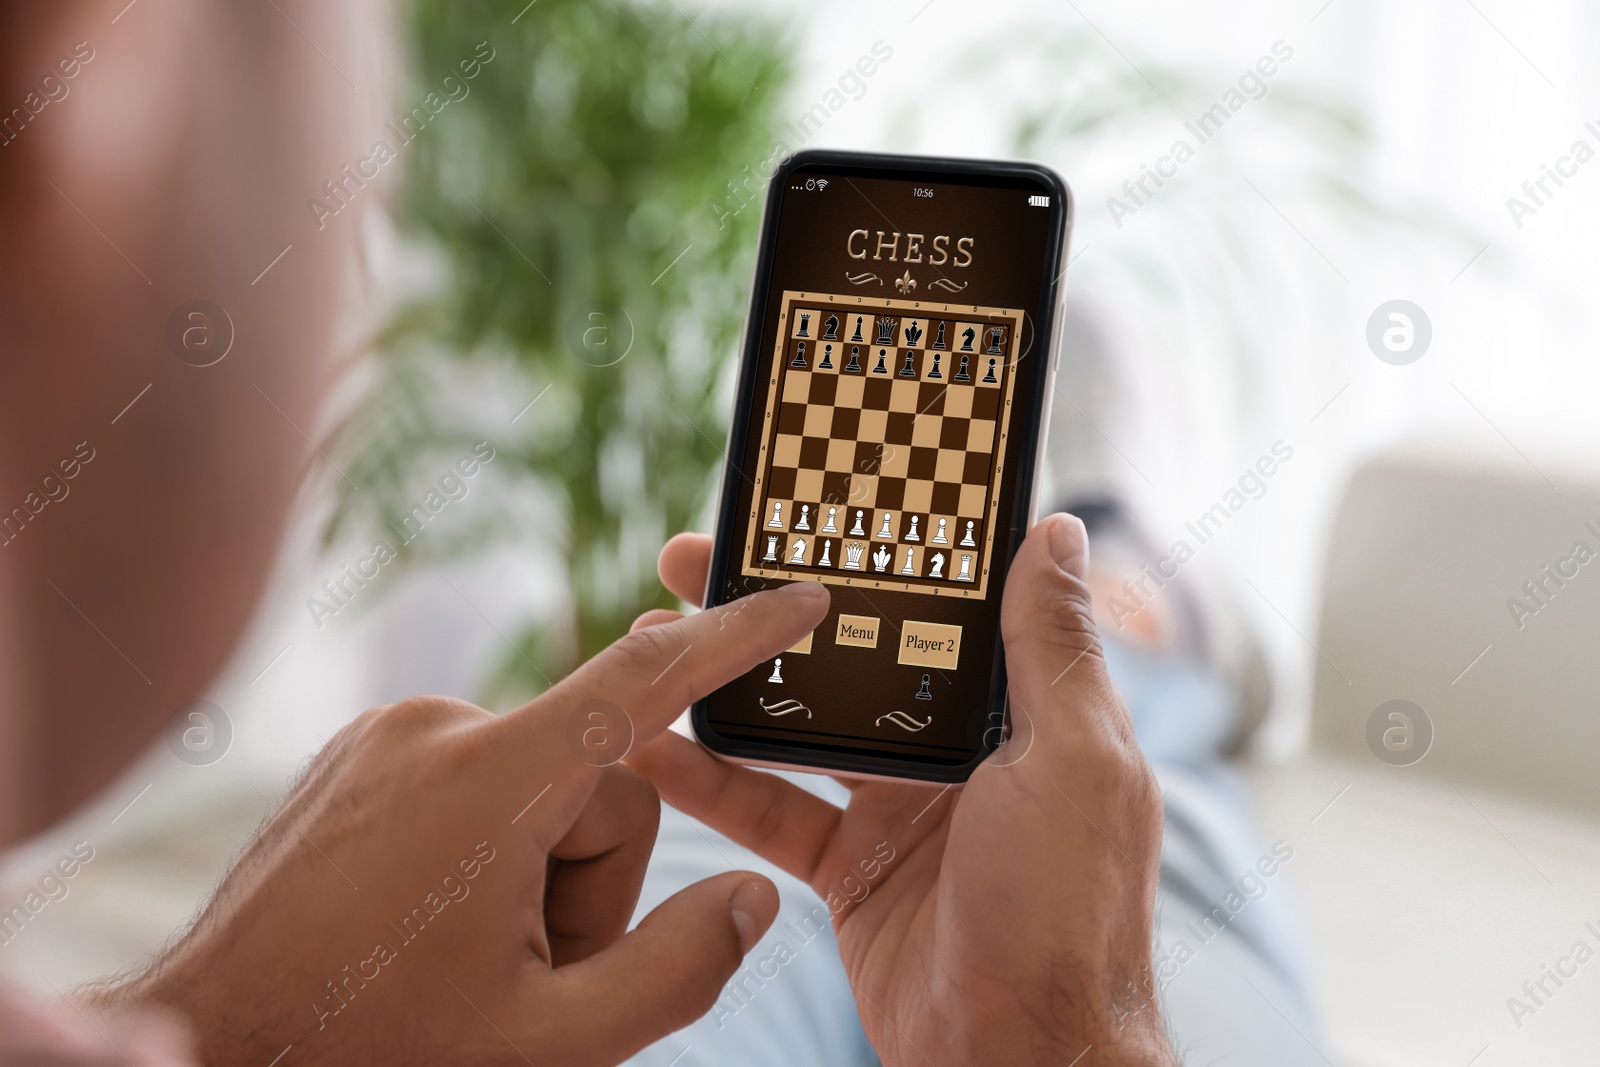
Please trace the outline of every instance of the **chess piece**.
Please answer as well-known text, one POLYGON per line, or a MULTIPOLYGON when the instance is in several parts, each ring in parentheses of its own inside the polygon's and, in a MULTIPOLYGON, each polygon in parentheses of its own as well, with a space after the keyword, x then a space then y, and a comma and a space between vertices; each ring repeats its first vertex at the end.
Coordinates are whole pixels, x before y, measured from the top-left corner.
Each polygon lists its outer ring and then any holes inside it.
POLYGON ((915 548, 908 546, 906 559, 904 565, 899 572, 903 575, 916 575, 914 560, 915 548))
POLYGON ((832 345, 824 345, 824 355, 822 360, 818 365, 818 370, 829 370, 834 369, 834 365, 832 361, 832 345))
POLYGON ((783 680, 781 673, 781 657, 774 659, 774 665, 772 673, 767 680, 770 683, 782 684, 783 680))
POLYGON ((971 327, 969 327, 961 333, 962 342, 960 351, 965 352, 973 352, 973 345, 976 335, 975 330, 971 327))
POLYGON ((803 564, 806 545, 805 540, 797 538, 794 542, 792 548, 792 553, 789 564, 803 564))
POLYGON ((799 521, 795 523, 793 529, 808 531, 812 528, 809 523, 809 505, 802 505, 800 517, 799 521))
POLYGON ((1001 344, 1004 333, 1003 327, 995 327, 990 330, 990 345, 985 354, 992 355, 1000 355, 1004 353, 1001 344))
POLYGON ((970 570, 970 566, 972 558, 972 554, 961 554, 960 568, 958 574, 955 576, 956 580, 969 582, 973 580, 970 570))
POLYGON ((846 552, 847 558, 844 565, 845 569, 859 570, 861 557, 865 549, 864 544, 854 543, 846 544, 846 552))
POLYGON ((872 557, 875 571, 880 573, 884 572, 892 560, 892 556, 884 546, 878 546, 872 557))
POLYGON ((945 335, 947 323, 944 321, 939 321, 936 337, 931 347, 935 349, 946 349, 945 335))
POLYGON ((904 338, 906 346, 915 348, 917 346, 924 332, 914 319, 909 323, 904 332, 904 338))
POLYGON ((837 340, 837 333, 840 323, 837 316, 830 314, 824 322, 825 330, 821 340, 837 340))
POLYGON ((928 379, 941 379, 943 376, 940 369, 942 353, 933 352, 933 365, 928 374, 928 379))
POLYGON ((826 522, 819 532, 826 533, 838 533, 835 523, 835 518, 837 509, 834 507, 829 507, 826 522))
POLYGON ((920 541, 918 530, 919 516, 913 514, 910 518, 910 527, 909 531, 905 536, 905 541, 920 541))
POLYGON ((862 326, 864 317, 858 315, 856 318, 854 331, 850 341, 855 342, 863 342, 862 326))
POLYGON ((894 343, 893 336, 894 329, 897 324, 897 320, 892 318, 881 318, 877 320, 878 336, 875 343, 881 345, 890 345, 894 343))
POLYGON ((763 563, 773 563, 777 562, 776 548, 778 539, 774 534, 767 537, 767 547, 765 555, 761 558, 763 563))
POLYGON ((796 356, 791 360, 790 367, 797 369, 806 369, 808 366, 805 356, 806 348, 806 342, 800 341, 797 345, 796 356))
POLYGON ((929 542, 932 544, 948 544, 946 533, 947 519, 941 517, 938 521, 938 527, 936 532, 929 542))
POLYGON ((921 687, 919 691, 915 696, 915 699, 922 700, 931 701, 932 697, 930 689, 931 683, 931 676, 925 673, 921 679, 921 687))
POLYGON ((817 565, 821 567, 832 567, 831 556, 831 541, 824 540, 824 546, 822 555, 817 565))
POLYGON ((958 370, 953 377, 952 381, 965 383, 971 381, 971 377, 968 371, 969 361, 969 357, 964 355, 961 358, 958 370))
POLYGON ((863 527, 863 522, 864 512, 858 509, 855 514, 855 522, 853 527, 850 532, 850 536, 861 537, 866 537, 863 527))
POLYGON ((809 322, 812 317, 810 313, 802 313, 800 316, 800 324, 796 336, 799 337, 808 337, 809 322))
POLYGON ((996 369, 997 359, 991 357, 988 361, 988 368, 986 373, 981 382, 983 384, 998 384, 998 380, 995 373, 996 369))
POLYGON ((892 513, 886 512, 883 516, 882 524, 881 528, 875 536, 879 538, 893 540, 894 535, 891 529, 892 513))
POLYGON ((872 373, 877 374, 887 374, 886 359, 886 349, 879 348, 878 361, 872 373))
POLYGON ((962 547, 975 547, 974 532, 975 521, 968 520, 966 524, 966 531, 964 536, 958 544, 962 547))
POLYGON ((862 369, 859 360, 859 346, 852 345, 851 350, 850 359, 844 370, 846 373, 861 373, 862 369))
POLYGON ((766 526, 774 528, 782 528, 783 524, 781 515, 782 509, 782 501, 774 501, 772 507, 772 515, 766 526))
POLYGON ((905 354, 904 365, 898 373, 900 377, 914 378, 917 376, 914 363, 915 358, 913 352, 907 351, 905 354))
POLYGON ((936 553, 928 576, 929 578, 940 579, 944 578, 942 571, 946 556, 942 553, 936 553))

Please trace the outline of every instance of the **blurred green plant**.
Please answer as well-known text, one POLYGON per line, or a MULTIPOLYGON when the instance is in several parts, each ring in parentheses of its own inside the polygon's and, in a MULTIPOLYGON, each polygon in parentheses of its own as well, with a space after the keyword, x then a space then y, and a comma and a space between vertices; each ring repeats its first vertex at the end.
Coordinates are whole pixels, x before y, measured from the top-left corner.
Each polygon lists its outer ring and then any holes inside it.
POLYGON ((655 577, 654 558, 665 537, 699 520, 722 452, 726 423, 723 367, 735 350, 745 308, 759 212, 718 213, 729 183, 771 156, 777 124, 773 106, 791 76, 784 30, 762 18, 681 14, 674 6, 608 0, 414 0, 407 10, 411 81, 400 97, 404 115, 488 41, 494 55, 401 154, 405 180, 395 212, 401 234, 439 268, 392 315, 376 340, 372 386, 339 435, 347 475, 326 538, 376 533, 413 564, 460 558, 506 542, 550 550, 570 581, 562 613, 519 634, 485 698, 501 704, 533 695, 624 632, 638 612, 674 603, 655 577), (465 521, 442 524, 403 546, 395 535, 428 482, 485 437, 498 451, 465 521))

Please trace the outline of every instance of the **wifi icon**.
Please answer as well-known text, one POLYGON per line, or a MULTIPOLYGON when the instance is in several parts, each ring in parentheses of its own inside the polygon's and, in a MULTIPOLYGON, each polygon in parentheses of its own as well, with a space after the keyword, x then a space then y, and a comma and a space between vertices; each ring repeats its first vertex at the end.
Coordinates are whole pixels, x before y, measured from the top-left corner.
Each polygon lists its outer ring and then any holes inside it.
POLYGON ((817 189, 825 189, 828 184, 828 180, 820 178, 816 180, 816 185, 817 189))

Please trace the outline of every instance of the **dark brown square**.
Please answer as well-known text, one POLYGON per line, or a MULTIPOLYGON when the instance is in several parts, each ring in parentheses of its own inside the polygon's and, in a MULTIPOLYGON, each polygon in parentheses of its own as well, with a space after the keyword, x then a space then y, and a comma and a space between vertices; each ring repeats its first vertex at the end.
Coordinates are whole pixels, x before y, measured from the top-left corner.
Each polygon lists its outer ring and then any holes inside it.
POLYGON ((823 477, 822 490, 822 503, 827 506, 833 506, 842 507, 849 503, 850 479, 850 472, 826 472, 823 477))
POLYGON ((858 442, 856 446, 853 467, 853 472, 864 475, 876 475, 883 465, 885 449, 884 445, 873 442, 858 442))
POLYGON ((931 507, 935 513, 952 513, 959 507, 961 488, 960 483, 935 482, 931 499, 931 507))
POLYGON ((825 468, 829 443, 828 438, 806 436, 802 438, 799 457, 799 467, 807 469, 821 470, 825 468))
POLYGON ((861 406, 863 410, 874 410, 885 411, 889 409, 892 390, 892 383, 890 379, 879 377, 868 378, 864 385, 863 398, 861 406))
POLYGON ((889 444, 909 445, 913 438, 915 423, 915 415, 907 412, 889 412, 887 416, 885 434, 885 442, 889 444))
POLYGON ((809 400, 811 404, 824 404, 831 405, 836 398, 838 382, 837 376, 828 374, 813 374, 810 381, 809 400))
MULTIPOLYGON (((993 457, 989 453, 975 452, 966 452, 963 471, 963 481, 967 484, 987 485, 991 477, 993 457)), ((952 509, 941 509, 947 512, 952 509)))
POLYGON ((970 420, 964 418, 950 417, 942 421, 940 432, 939 447, 954 450, 966 450, 970 420))
POLYGON ((898 511, 904 500, 906 485, 906 478, 880 477, 877 484, 876 501, 876 507, 881 510, 898 511))
POLYGON ((944 410, 945 385, 935 382, 925 382, 920 384, 917 408, 919 414, 932 415, 942 415, 944 410))
POLYGON ((907 471, 908 477, 915 479, 933 479, 936 473, 938 452, 938 448, 913 446, 910 450, 907 471))
POLYGON ((797 470, 793 468, 774 468, 767 480, 766 489, 770 496, 783 499, 792 498, 797 478, 797 470))
POLYGON ((857 437, 860 419, 860 410, 853 408, 836 408, 833 413, 831 436, 838 440, 853 440, 857 437))
POLYGON ((974 391, 972 410, 972 418, 977 419, 985 419, 992 420, 997 419, 1000 408, 1001 390, 994 388, 979 388, 974 391))
POLYGON ((778 413, 776 432, 780 433, 798 435, 802 434, 804 430, 805 413, 807 404, 798 402, 785 402, 780 405, 778 413))

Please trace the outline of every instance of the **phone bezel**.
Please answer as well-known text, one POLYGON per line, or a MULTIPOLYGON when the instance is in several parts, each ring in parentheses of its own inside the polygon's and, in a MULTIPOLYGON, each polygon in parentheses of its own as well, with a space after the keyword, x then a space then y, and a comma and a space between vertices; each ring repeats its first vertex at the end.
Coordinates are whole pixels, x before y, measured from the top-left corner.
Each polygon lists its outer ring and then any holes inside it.
MULTIPOLYGON (((1036 321, 1033 351, 1048 359, 1044 388, 1024 406, 1021 439, 1026 442, 1016 467, 1017 491, 1001 562, 1008 569, 1032 520, 1040 453, 1049 412, 1057 362, 1062 288, 1073 210, 1070 188, 1052 168, 1033 162, 965 159, 806 149, 783 159, 770 179, 758 239, 758 253, 744 327, 737 387, 718 495, 718 510, 704 604, 707 609, 728 602, 720 596, 720 577, 727 567, 738 520, 739 477, 734 468, 743 458, 751 427, 756 368, 763 350, 763 322, 772 282, 778 219, 787 178, 801 168, 819 165, 864 177, 940 181, 1006 178, 1029 179, 1044 186, 1052 197, 1045 259, 1046 269, 1037 303, 1028 310, 1046 309, 1036 321)), ((1002 740, 1006 713, 1006 675, 1003 651, 997 634, 982 749, 972 760, 956 765, 841 750, 834 746, 811 747, 795 742, 750 741, 721 735, 707 721, 707 697, 696 702, 690 710, 690 725, 698 742, 720 759, 751 766, 835 774, 850 777, 949 783, 962 783, 1002 740)))

